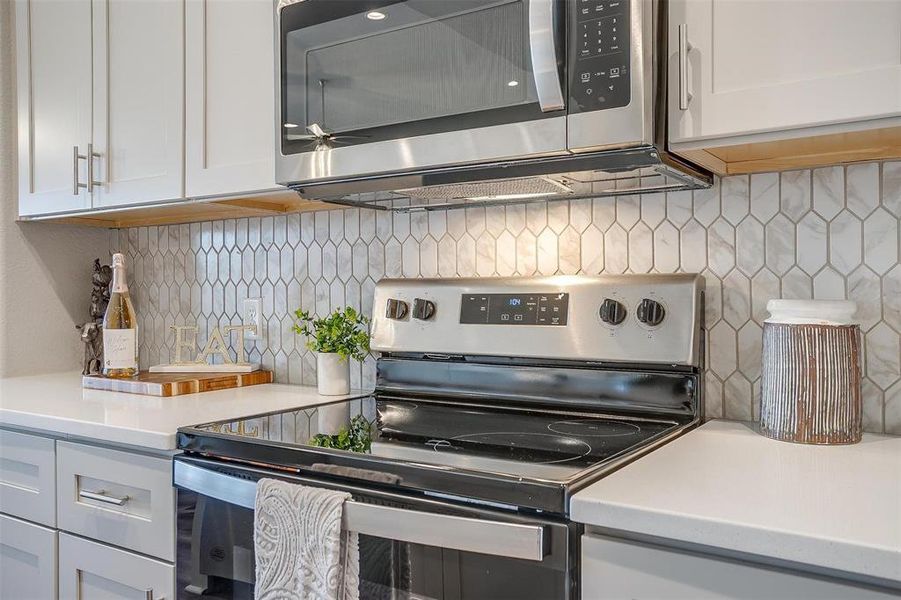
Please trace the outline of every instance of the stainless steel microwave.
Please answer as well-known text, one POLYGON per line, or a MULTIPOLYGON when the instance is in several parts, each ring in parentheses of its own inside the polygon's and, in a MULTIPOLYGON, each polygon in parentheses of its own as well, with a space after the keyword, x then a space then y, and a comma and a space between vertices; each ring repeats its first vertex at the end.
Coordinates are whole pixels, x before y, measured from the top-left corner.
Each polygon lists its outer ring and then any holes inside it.
POLYGON ((670 189, 709 185, 709 174, 666 153, 664 136, 666 87, 665 74, 665 11, 657 0, 282 0, 277 7, 276 180, 307 197, 352 204, 371 202, 375 208, 392 208, 392 197, 414 199, 399 206, 404 209, 605 194, 607 190, 670 189))

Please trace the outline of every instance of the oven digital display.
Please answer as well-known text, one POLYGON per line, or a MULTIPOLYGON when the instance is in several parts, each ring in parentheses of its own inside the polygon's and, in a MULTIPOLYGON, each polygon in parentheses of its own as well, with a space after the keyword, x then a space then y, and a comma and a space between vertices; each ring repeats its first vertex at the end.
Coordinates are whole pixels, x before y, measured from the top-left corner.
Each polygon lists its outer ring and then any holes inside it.
POLYGON ((569 293, 554 292, 543 294, 463 294, 461 304, 460 324, 533 325, 565 326, 567 322, 569 293))

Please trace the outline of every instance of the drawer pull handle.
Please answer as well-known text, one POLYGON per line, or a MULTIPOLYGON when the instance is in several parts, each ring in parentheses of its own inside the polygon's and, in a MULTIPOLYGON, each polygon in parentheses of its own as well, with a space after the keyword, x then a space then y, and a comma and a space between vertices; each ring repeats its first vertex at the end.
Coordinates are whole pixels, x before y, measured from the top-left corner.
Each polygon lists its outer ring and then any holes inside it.
MULTIPOLYGON (((145 600, 154 600, 154 595, 153 588, 148 588, 150 589, 145 590, 145 600)), ((164 597, 160 596, 160 597, 156 598, 156 600, 165 600, 164 597)))
POLYGON ((95 492, 84 490, 79 490, 79 497, 93 500, 118 506, 122 506, 129 500, 129 496, 119 497, 106 495, 106 491, 102 490, 95 492))

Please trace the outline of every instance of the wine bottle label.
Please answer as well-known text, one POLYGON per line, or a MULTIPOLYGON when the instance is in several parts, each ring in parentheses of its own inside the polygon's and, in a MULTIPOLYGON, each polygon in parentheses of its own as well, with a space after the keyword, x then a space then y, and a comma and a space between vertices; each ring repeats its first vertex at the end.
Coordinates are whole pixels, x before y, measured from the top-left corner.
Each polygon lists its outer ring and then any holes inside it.
POLYGON ((104 329, 103 333, 104 355, 104 368, 115 369, 137 368, 137 333, 136 329, 104 329))

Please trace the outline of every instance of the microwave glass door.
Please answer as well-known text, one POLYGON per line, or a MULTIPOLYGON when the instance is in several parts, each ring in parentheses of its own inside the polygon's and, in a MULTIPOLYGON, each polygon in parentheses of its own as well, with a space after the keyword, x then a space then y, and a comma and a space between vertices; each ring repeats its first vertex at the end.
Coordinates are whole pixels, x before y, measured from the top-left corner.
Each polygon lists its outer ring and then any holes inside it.
POLYGON ((284 6, 279 13, 281 52, 281 150, 286 155, 308 152, 326 144, 330 149, 415 136, 537 120, 561 114, 562 103, 553 111, 540 104, 532 58, 540 53, 544 70, 537 79, 541 86, 552 84, 546 71, 560 84, 556 45, 560 40, 555 28, 563 19, 553 14, 557 4, 542 0, 542 14, 534 13, 535 0, 509 0, 489 2, 482 0, 409 0, 400 2, 307 0, 284 6))

